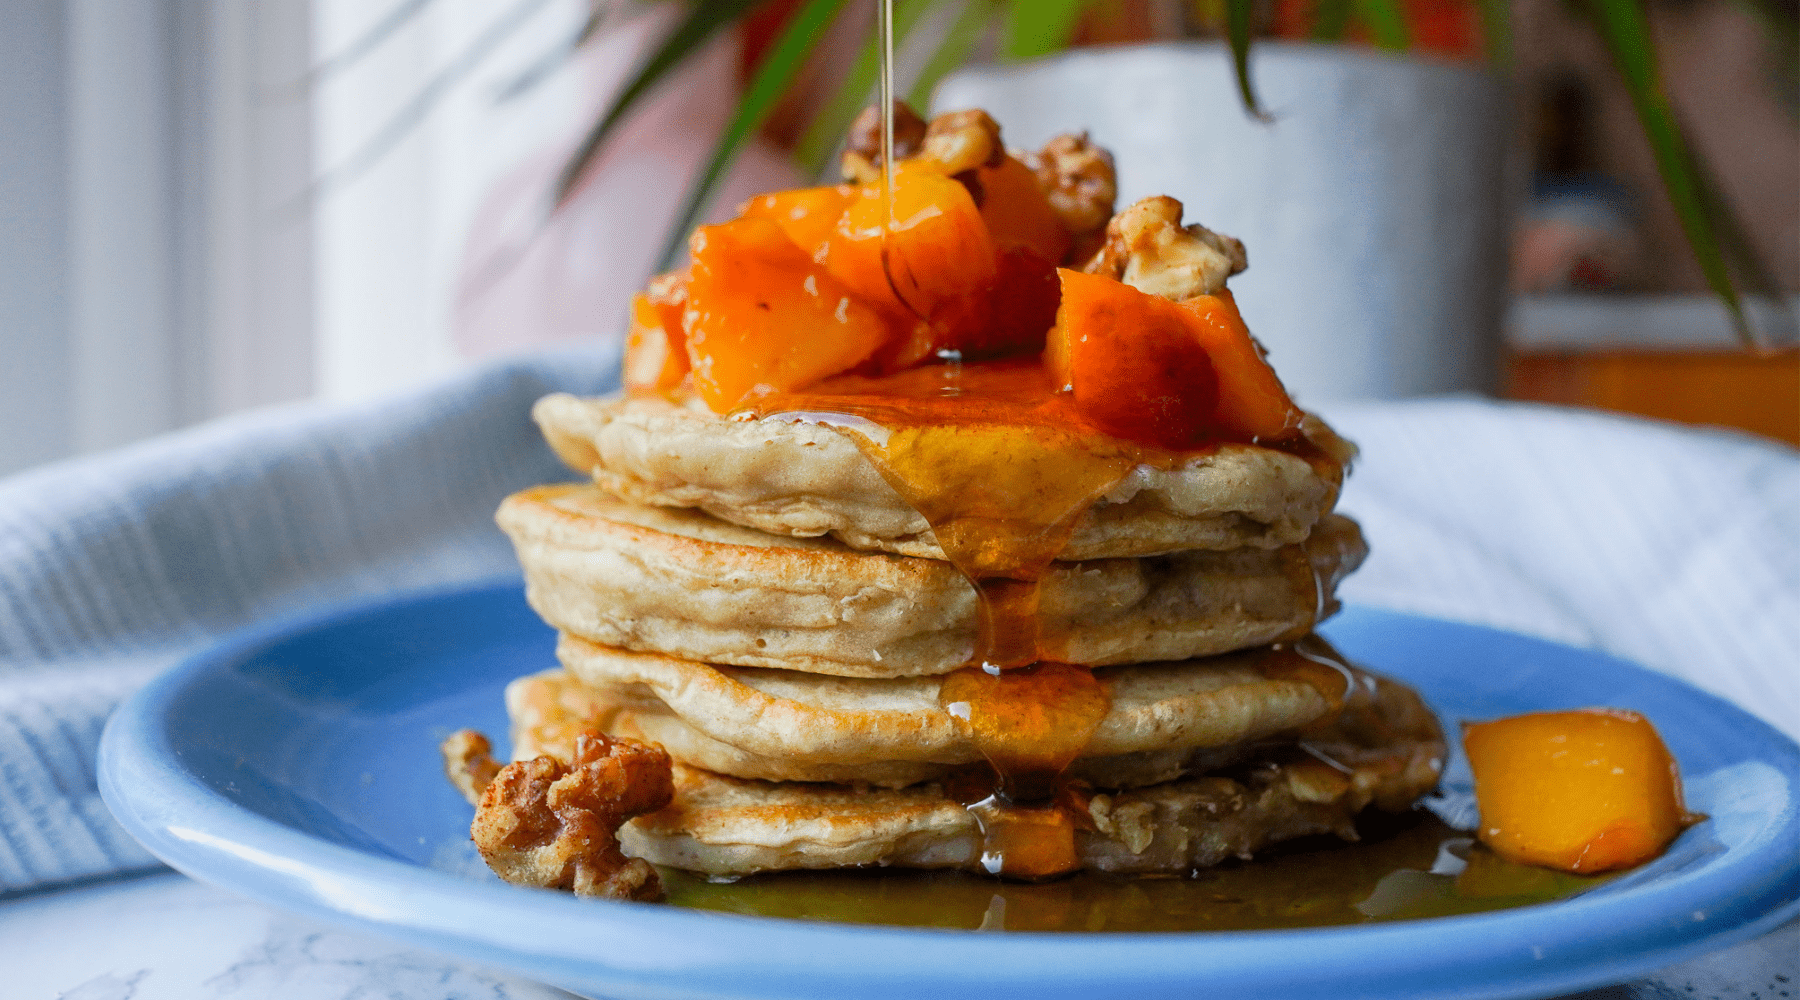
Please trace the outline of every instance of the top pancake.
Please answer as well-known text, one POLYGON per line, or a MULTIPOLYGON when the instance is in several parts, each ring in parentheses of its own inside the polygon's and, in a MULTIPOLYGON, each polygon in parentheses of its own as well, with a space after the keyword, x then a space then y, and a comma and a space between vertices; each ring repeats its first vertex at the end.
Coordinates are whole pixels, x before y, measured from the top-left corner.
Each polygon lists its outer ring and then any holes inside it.
MULTIPOLYGON (((827 538, 794 539, 730 524, 697 511, 651 507, 618 500, 592 484, 559 484, 524 490, 503 502, 496 519, 515 543, 532 605, 551 626, 603 645, 711 662, 858 677, 900 677, 949 673, 968 662, 976 647, 976 592, 962 575, 942 561, 855 550, 827 538)), ((1333 513, 1322 519, 1304 544, 1275 550, 1194 551, 1154 558, 1055 563, 1042 577, 1039 628, 1045 654, 1056 659, 1093 666, 1207 656, 1299 637, 1336 609, 1335 585, 1361 562, 1366 549, 1354 521, 1333 513)))
MULTIPOLYGON (((715 415, 697 402, 682 406, 661 397, 579 397, 557 393, 539 400, 532 414, 561 460, 618 497, 656 506, 700 508, 724 520, 781 535, 806 537, 830 534, 852 547, 939 559, 945 558, 925 519, 890 486, 851 438, 826 425, 766 418, 740 421, 715 415)), ((1341 465, 1355 449, 1310 415, 1303 429, 1309 440, 1334 461, 1313 462, 1281 450, 1227 442, 1168 471, 1140 465, 1081 518, 1061 558, 1067 560, 1148 556, 1199 549, 1272 548, 1301 542, 1337 499, 1341 465)))

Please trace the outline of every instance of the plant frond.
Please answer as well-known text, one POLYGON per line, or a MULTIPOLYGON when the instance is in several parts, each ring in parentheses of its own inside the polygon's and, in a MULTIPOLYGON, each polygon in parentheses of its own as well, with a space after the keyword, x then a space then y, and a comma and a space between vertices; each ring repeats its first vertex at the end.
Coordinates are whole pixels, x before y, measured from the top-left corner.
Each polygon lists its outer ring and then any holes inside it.
POLYGON ((1709 286, 1725 305, 1739 336, 1749 347, 1757 344, 1722 250, 1714 212, 1730 213, 1723 200, 1705 193, 1698 159, 1682 132, 1662 81, 1647 17, 1638 0, 1585 0, 1590 19, 1624 82, 1652 150, 1666 192, 1709 286))
POLYGON ((638 101, 668 74, 699 50, 721 30, 741 20, 756 5, 755 0, 699 0, 689 11, 685 19, 666 37, 658 48, 638 69, 607 110, 590 128, 560 173, 554 189, 554 204, 559 207, 566 201, 619 123, 638 101))
MULTIPOLYGON (((872 31, 862 47, 850 71, 828 101, 814 117, 796 147, 794 157, 808 176, 821 176, 828 170, 832 157, 857 114, 873 100, 872 95, 877 83, 879 54, 876 33, 872 31)), ((898 50, 937 0, 896 0, 894 10, 895 45, 898 50)))
POLYGON ((944 76, 966 62, 988 32, 997 11, 994 0, 967 0, 953 22, 943 42, 924 66, 905 99, 923 114, 928 107, 933 89, 944 76))
POLYGON ((706 211, 729 164, 759 126, 795 76, 818 38, 823 34, 848 0, 809 0, 790 20, 760 63, 746 91, 703 170, 689 190, 659 256, 659 269, 667 270, 678 263, 689 233, 706 211))

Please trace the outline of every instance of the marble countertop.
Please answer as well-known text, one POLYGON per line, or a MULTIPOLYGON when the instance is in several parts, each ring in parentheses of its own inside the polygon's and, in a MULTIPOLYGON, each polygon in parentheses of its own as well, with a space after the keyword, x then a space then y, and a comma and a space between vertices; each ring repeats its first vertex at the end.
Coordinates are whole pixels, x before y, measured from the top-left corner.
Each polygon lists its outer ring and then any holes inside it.
MULTIPOLYGON (((223 1000, 229 998, 320 1000, 567 1000, 572 994, 497 970, 463 962, 371 934, 345 929, 279 911, 169 871, 0 901, 0 954, 5 956, 4 996, 66 1000, 223 1000)), ((1704 956, 1635 983, 1587 992, 1565 1000, 1783 1000, 1800 994, 1800 920, 1764 938, 1704 956)))
POLYGON ((6 965, 0 996, 65 1000, 376 1000, 566 1000, 573 995, 496 970, 468 964, 374 935, 347 930, 279 911, 177 874, 168 872, 75 889, 43 893, 0 903, 0 950, 6 965))

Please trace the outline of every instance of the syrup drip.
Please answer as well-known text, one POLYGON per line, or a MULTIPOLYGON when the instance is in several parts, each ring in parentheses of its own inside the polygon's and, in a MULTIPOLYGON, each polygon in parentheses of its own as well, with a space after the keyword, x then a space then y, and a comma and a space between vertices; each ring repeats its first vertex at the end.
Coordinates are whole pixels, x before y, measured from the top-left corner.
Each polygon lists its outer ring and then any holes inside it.
POLYGON ((904 295, 903 284, 894 279, 894 268, 890 257, 889 236, 898 226, 894 195, 894 114, 893 23, 892 0, 882 0, 878 3, 877 28, 880 52, 878 97, 879 101, 881 173, 880 181, 885 223, 880 240, 880 259, 889 289, 897 300, 918 319, 925 320, 924 314, 904 295))
POLYGON ((1013 670, 995 671, 965 668, 947 677, 940 691, 940 702, 951 715, 964 719, 1001 780, 996 792, 1008 801, 1025 802, 1053 799, 1057 792, 1056 778, 1082 753, 1110 707, 1110 693, 1089 668, 1048 661, 1013 670))
MULTIPOLYGON (((1139 465, 1170 470, 1195 456, 1122 440, 1089 426, 1036 359, 1018 361, 924 366, 881 378, 841 375, 800 392, 767 394, 748 401, 742 416, 829 423, 852 439, 893 488, 926 520, 946 558, 970 580, 978 596, 978 635, 969 664, 945 678, 939 698, 946 711, 964 720, 992 770, 950 782, 951 793, 967 805, 983 831, 983 865, 992 873, 1020 879, 1047 879, 1076 869, 1075 832, 1088 818, 1078 793, 1059 777, 1081 753, 1110 707, 1110 694, 1088 667, 1046 660, 1044 650, 1064 648, 1065 636, 1045 635, 1038 609, 1041 577, 1065 548, 1081 516, 1139 465)), ((1303 640, 1269 651, 1268 672, 1316 685, 1332 703, 1341 705, 1349 676, 1327 667, 1336 656, 1303 640)), ((1324 610, 1325 586, 1302 547, 1291 556, 1290 575, 1318 617, 1324 610)), ((1326 460, 1298 442, 1293 447, 1316 464, 1326 460)))
POLYGON ((1326 616, 1328 593, 1327 582, 1314 563, 1307 541, 1303 541, 1298 544, 1285 547, 1281 552, 1283 570, 1298 599, 1309 608, 1309 614, 1303 628, 1296 628, 1294 635, 1304 635, 1311 633, 1313 629, 1326 616))
POLYGON ((1256 669, 1268 680, 1302 682, 1314 689, 1328 704, 1328 712, 1314 723, 1313 728, 1333 724, 1344 710, 1352 689, 1364 675, 1346 661, 1324 640, 1309 634, 1293 642, 1273 644, 1256 661, 1256 669))
POLYGON ((1363 841, 1349 846, 1331 838, 1289 842, 1259 853, 1253 864, 1226 864, 1186 879, 1146 879, 1089 872, 1048 883, 1000 882, 959 871, 923 871, 886 868, 785 872, 750 876, 725 885, 676 869, 663 870, 664 881, 674 905, 750 915, 861 924, 1015 932, 1127 933, 1256 930, 1341 926, 1487 912, 1559 900, 1603 884, 1619 875, 1579 876, 1506 862, 1462 831, 1448 828, 1426 811, 1395 815, 1377 812, 1359 818, 1363 841))
POLYGON ((1038 605, 1039 578, 1063 550, 1083 513, 1141 463, 1169 469, 1190 456, 1117 440, 1087 427, 1036 359, 1020 362, 925 366, 880 379, 851 376, 830 379, 805 392, 770 395, 751 401, 752 414, 832 422, 851 438, 901 496, 926 519, 947 559, 969 579, 979 595, 978 639, 971 665, 1006 670, 1039 662, 1045 648, 1060 648, 1058 637, 1041 635, 1038 605))
MULTIPOLYGON (((1073 835, 1086 810, 1069 806, 1058 778, 1085 747, 1111 705, 1108 689, 1086 667, 1046 661, 1042 651, 1061 637, 1044 636, 1039 608, 1040 577, 1066 546, 1077 522, 1094 501, 1113 489, 1140 463, 1170 469, 1189 456, 1127 443, 1089 428, 1037 362, 967 368, 953 364, 916 369, 882 380, 839 377, 804 393, 772 394, 750 403, 747 414, 828 422, 850 436, 893 488, 925 518, 945 556, 972 583, 978 598, 978 634, 969 665, 947 677, 939 697, 946 710, 967 721, 977 745, 994 770, 990 794, 965 799, 984 833, 983 864, 991 873, 1027 878, 1052 877, 1078 868, 1073 835)), ((917 314, 894 280, 887 236, 895 229, 892 0, 880 0, 878 13, 881 180, 886 222, 881 245, 882 265, 897 298, 917 314)))
POLYGON ((963 796, 984 833, 983 865, 996 874, 1022 878, 1049 878, 1079 867, 1074 846, 1078 812, 1059 800, 1059 776, 1084 748, 1111 705, 1107 688, 1085 667, 1044 660, 1043 649, 1061 647, 1061 637, 1044 635, 1038 608, 1041 576, 1064 548, 1083 513, 1141 463, 1170 467, 1188 456, 1123 442, 1087 428, 1035 359, 1024 363, 929 366, 877 380, 852 376, 829 380, 808 392, 766 396, 751 404, 756 415, 830 421, 851 437, 899 494, 926 519, 947 559, 969 579, 978 596, 978 636, 969 665, 947 676, 939 697, 948 712, 967 721, 974 741, 994 770, 981 793, 963 796))

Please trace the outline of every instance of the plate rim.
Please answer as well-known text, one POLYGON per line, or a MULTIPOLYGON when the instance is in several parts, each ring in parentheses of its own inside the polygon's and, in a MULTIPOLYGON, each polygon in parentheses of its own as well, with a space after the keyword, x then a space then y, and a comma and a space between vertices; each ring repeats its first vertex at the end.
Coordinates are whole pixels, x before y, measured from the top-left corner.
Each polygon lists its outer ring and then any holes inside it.
MULTIPOLYGON (((1665 904, 1634 920, 1613 921, 1621 899, 1668 897, 1694 901, 1689 880, 1511 910, 1381 924, 1283 930, 1096 934, 1011 932, 998 936, 951 929, 882 927, 736 915, 649 904, 583 899, 477 881, 324 840, 238 805, 183 766, 170 740, 170 705, 184 690, 280 641, 437 601, 462 598, 518 598, 521 578, 510 575, 449 586, 385 594, 266 621, 228 634, 150 681, 115 710, 102 733, 97 768, 101 797, 128 832, 159 858, 186 874, 266 903, 577 988, 667 992, 669 974, 695 977, 696 995, 784 996, 801 976, 812 986, 907 995, 923 988, 977 984, 1013 989, 1029 981, 1070 991, 1193 988, 1197 971, 1208 973, 1205 985, 1254 987, 1260 996, 1308 995, 1330 983, 1335 996, 1358 996, 1320 954, 1346 948, 1387 957, 1382 976, 1406 976, 1414 986, 1377 978, 1366 995, 1490 997, 1573 990, 1614 983, 1759 934, 1800 914, 1800 823, 1793 795, 1776 837, 1752 856, 1795 846, 1755 892, 1738 896, 1703 934, 1670 925, 1665 904), (683 956, 664 955, 668 934, 690 943, 683 956), (1591 937, 1595 911, 1608 918, 1605 937, 1591 937), (1266 981, 1278 957, 1285 983, 1266 981), (1530 962, 1532 940, 1556 942, 1554 955, 1541 944, 1530 962), (920 963, 920 944, 929 944, 932 962, 920 963), (1197 947, 1213 962, 1196 970, 1197 947)), ((1494 628, 1361 605, 1357 613, 1489 633, 1605 661, 1696 697, 1786 756, 1791 780, 1800 748, 1772 726, 1719 697, 1608 654, 1494 628)))

